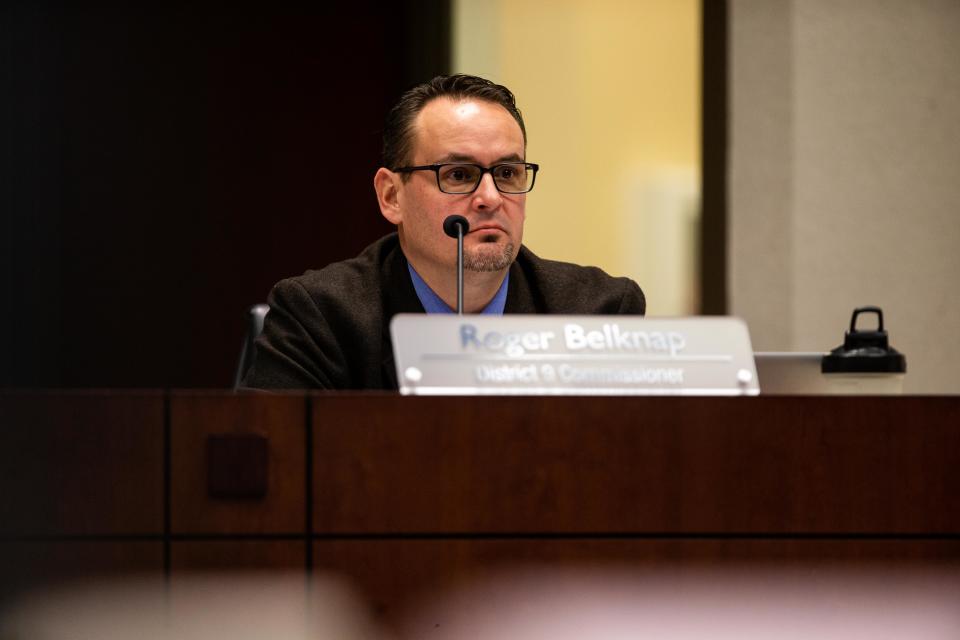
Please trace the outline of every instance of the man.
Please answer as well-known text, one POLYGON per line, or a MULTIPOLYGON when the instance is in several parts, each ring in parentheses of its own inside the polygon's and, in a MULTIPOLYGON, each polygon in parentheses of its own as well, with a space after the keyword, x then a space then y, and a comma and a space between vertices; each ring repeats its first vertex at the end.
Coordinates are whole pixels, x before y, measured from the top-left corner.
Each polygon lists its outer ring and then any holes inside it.
POLYGON ((383 167, 376 172, 374 185, 382 215, 397 227, 397 231, 367 247, 358 257, 279 282, 268 297, 270 309, 245 386, 263 388, 397 389, 397 383, 389 331, 390 320, 396 313, 449 313, 456 305, 456 242, 445 234, 442 223, 451 213, 465 216, 470 228, 464 239, 464 312, 474 313, 644 314, 646 300, 637 284, 626 278, 612 278, 599 269, 540 259, 521 245, 527 193, 533 188, 538 165, 526 162, 526 131, 512 93, 507 88, 471 75, 442 76, 407 92, 388 115, 384 132, 383 167))

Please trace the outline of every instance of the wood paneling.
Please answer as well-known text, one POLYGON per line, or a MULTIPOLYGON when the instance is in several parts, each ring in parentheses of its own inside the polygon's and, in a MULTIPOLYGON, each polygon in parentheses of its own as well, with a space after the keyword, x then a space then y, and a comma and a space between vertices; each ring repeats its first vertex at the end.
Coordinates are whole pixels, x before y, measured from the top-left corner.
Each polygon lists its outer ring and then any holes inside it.
POLYGON ((314 403, 314 527, 317 532, 537 532, 946 533, 960 533, 960 473, 960 400, 953 398, 787 398, 414 398, 361 396, 319 396, 314 403))
POLYGON ((314 567, 319 571, 331 571, 345 576, 361 590, 379 617, 393 625, 399 614, 421 599, 504 572, 562 568, 581 569, 693 571, 755 568, 788 569, 869 569, 890 570, 928 567, 960 569, 960 540, 862 540, 744 539, 598 539, 548 538, 320 540, 314 546, 314 567))
POLYGON ((305 403, 303 396, 217 394, 219 393, 173 393, 171 400, 171 526, 172 533, 305 533, 306 438, 305 403), (215 499, 208 496, 207 457, 207 436, 225 434, 255 434, 267 438, 267 492, 263 499, 215 499))
POLYGON ((87 539, 64 541, 26 541, 6 542, 0 545, 0 600, 4 591, 9 594, 20 591, 46 589, 68 582, 94 581, 127 577, 162 576, 163 568, 163 545, 159 539, 146 541, 128 540, 103 540, 87 539))
MULTIPOLYGON (((282 570, 344 576, 364 590, 383 619, 393 620, 413 598, 504 568, 527 565, 647 568, 770 566, 825 566, 936 567, 960 565, 960 397, 812 398, 407 398, 389 394, 242 394, 183 391, 169 393, 0 393, 0 476, 4 483, 0 554, 5 590, 81 576, 166 571, 176 580, 193 572, 282 570), (266 495, 261 499, 209 498, 207 437, 252 434, 266 439, 266 495)), ((219 457, 243 473, 244 444, 219 457)), ((218 483, 232 485, 226 468, 218 483)))
POLYGON ((163 396, 158 393, 85 393, 13 393, 0 395, 0 533, 23 535, 161 534, 163 529, 163 396))
POLYGON ((233 540, 211 539, 209 540, 178 540, 171 543, 171 571, 173 576, 188 572, 214 573, 232 571, 297 571, 305 573, 305 540, 233 540))

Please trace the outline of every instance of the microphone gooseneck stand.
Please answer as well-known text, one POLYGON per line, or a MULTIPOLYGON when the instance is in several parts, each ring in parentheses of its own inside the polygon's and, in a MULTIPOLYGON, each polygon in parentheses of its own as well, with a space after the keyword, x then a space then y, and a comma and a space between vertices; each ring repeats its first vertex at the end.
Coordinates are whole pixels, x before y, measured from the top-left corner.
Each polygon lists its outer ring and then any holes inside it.
POLYGON ((443 226, 445 233, 449 236, 457 239, 457 306, 456 311, 458 315, 463 315, 463 237, 469 230, 469 223, 463 216, 457 215, 450 215, 444 221, 443 226))

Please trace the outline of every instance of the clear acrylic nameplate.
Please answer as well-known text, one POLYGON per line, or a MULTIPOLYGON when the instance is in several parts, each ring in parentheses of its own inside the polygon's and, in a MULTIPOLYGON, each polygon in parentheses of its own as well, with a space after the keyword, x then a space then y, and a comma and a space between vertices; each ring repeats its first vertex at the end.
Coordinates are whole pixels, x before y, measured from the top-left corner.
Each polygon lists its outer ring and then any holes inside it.
POLYGON ((507 315, 503 316, 399 314, 390 323, 400 392, 404 394, 438 395, 757 395, 759 391, 753 354, 747 327, 741 319, 729 317, 695 317, 652 319, 628 316, 507 315))

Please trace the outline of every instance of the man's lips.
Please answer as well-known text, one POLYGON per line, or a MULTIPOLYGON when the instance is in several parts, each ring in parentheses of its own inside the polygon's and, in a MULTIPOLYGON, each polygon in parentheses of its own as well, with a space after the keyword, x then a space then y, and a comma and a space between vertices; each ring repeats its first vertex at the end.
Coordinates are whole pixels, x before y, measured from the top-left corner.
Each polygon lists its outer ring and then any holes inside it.
POLYGON ((488 225, 482 225, 478 227, 470 229, 469 234, 471 235, 476 233, 477 234, 488 233, 493 231, 496 232, 506 233, 502 227, 495 225, 488 225))

